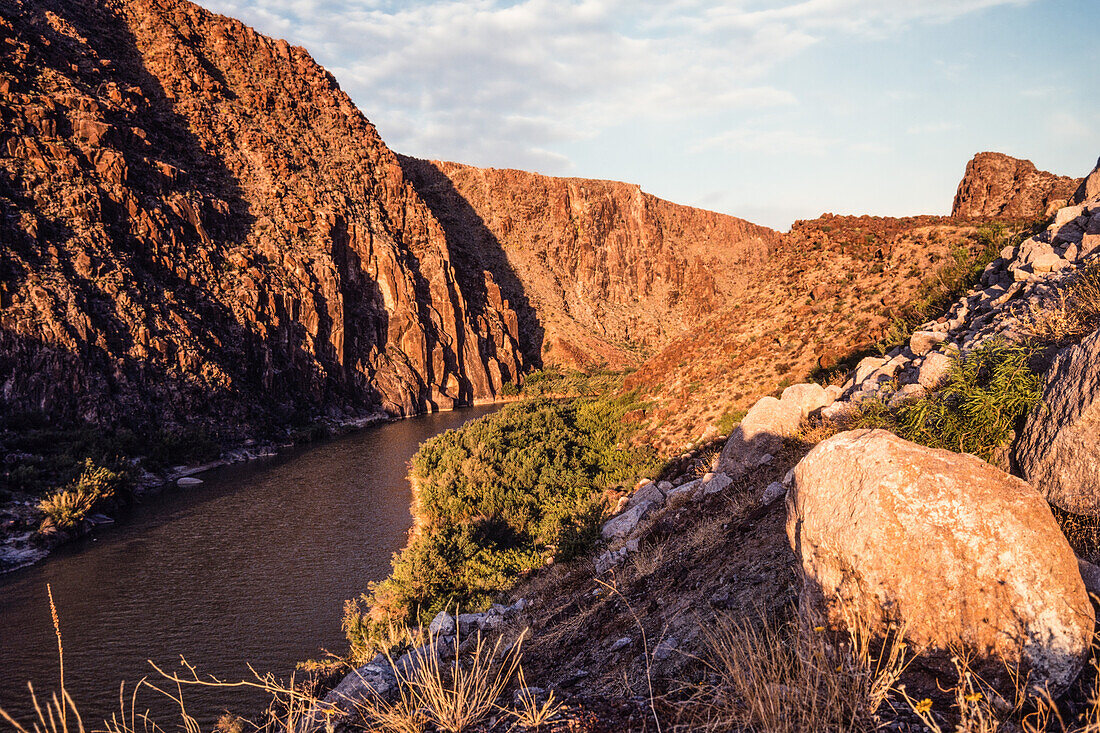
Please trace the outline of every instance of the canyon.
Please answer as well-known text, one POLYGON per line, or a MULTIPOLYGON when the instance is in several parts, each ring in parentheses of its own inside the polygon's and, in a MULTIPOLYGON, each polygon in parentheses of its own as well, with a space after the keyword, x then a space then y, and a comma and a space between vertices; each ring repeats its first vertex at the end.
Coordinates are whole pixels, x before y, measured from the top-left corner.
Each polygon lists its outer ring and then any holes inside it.
MULTIPOLYGON (((203 427, 231 442, 316 421, 407 415, 496 399, 533 368, 642 369, 634 383, 657 391, 718 386, 717 375, 680 375, 677 355, 715 328, 731 332, 718 339, 743 357, 774 315, 762 302, 813 299, 795 318, 824 311, 847 267, 880 268, 884 299, 901 301, 914 283, 895 276, 929 257, 926 237, 960 231, 953 220, 874 221, 827 217, 782 234, 737 218, 662 201, 628 184, 425 161, 394 154, 333 78, 303 51, 182 0, 9 2, 0 5, 6 49, 0 70, 0 208, 0 236, 0 399, 8 413, 40 413, 59 424, 166 430, 203 427), (818 249, 852 259, 818 265, 818 249)), ((1035 171, 1031 163, 983 153, 970 163, 955 205, 955 216, 1029 217, 1063 194, 1071 179, 1035 171)), ((738 400, 661 430, 679 441, 773 385, 748 384, 738 400)), ((862 334, 831 346, 836 354, 848 351, 884 320, 882 303, 855 299, 862 334)), ((798 352, 811 362, 828 356, 820 341, 798 352)), ((821 334, 801 333, 790 341, 809 344, 821 334)), ((677 411, 676 398, 656 410, 677 411)))

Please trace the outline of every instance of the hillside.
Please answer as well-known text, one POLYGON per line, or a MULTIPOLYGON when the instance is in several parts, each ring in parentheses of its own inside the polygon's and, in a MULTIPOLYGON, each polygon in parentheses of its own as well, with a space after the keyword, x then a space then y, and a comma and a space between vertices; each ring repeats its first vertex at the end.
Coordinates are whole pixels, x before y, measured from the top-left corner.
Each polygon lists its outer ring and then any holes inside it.
POLYGON ((540 323, 542 360, 545 365, 578 368, 634 366, 684 332, 759 277, 782 236, 771 230, 731 216, 674 204, 645 193, 637 186, 613 181, 551 177, 515 170, 482 169, 458 164, 401 157, 405 173, 446 230, 449 244, 472 264, 496 274, 513 303, 525 296, 540 323))

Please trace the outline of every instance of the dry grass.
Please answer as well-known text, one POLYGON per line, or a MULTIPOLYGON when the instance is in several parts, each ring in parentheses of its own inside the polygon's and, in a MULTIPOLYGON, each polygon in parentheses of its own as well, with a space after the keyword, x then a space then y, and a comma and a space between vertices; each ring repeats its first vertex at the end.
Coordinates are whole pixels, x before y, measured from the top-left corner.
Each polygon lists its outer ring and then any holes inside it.
POLYGON ((513 713, 519 725, 529 728, 537 729, 546 724, 554 721, 560 714, 563 706, 555 700, 555 694, 551 691, 545 700, 540 702, 536 694, 527 684, 522 667, 518 671, 518 680, 519 686, 516 699, 517 703, 517 708, 513 713))
POLYGON ((1024 326, 1025 334, 1036 344, 1062 346, 1077 341, 1100 327, 1100 262, 1093 262, 1077 271, 1066 286, 1060 291, 1054 303, 1041 308, 1030 304, 1024 326))
POLYGON ((429 722, 446 733, 461 733, 486 719, 494 709, 500 709, 496 702, 519 668, 523 635, 509 649, 502 649, 502 637, 490 647, 478 632, 471 651, 463 655, 459 634, 453 638, 453 661, 445 665, 440 654, 441 639, 430 630, 427 637, 427 650, 411 663, 399 664, 391 658, 390 662, 396 672, 398 692, 396 700, 389 701, 376 697, 356 701, 355 705, 363 723, 367 728, 402 733, 418 733, 429 722))
POLYGON ((694 696, 682 705, 681 715, 687 730, 741 730, 774 733, 800 733, 804 731, 867 731, 876 728, 878 711, 889 698, 906 663, 906 649, 901 633, 893 634, 883 643, 875 644, 863 625, 851 624, 854 630, 845 637, 827 633, 823 627, 811 627, 801 620, 782 625, 766 618, 756 626, 739 619, 724 618, 704 629, 708 648, 703 660, 714 681, 700 687, 694 696))

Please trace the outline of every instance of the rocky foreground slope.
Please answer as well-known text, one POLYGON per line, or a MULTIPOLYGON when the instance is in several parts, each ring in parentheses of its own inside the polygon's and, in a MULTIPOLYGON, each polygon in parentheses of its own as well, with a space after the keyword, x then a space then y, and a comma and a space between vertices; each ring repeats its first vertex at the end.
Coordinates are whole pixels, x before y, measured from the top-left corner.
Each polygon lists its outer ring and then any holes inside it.
MULTIPOLYGON (((435 617, 436 645, 416 648, 396 663, 407 669, 477 631, 512 639, 525 632, 525 675, 543 701, 550 691, 569 702, 570 725, 583 730, 1044 730, 1087 731, 1096 718, 1095 609, 1089 594, 1100 591, 1097 487, 1100 440, 1100 166, 1047 227, 1002 251, 981 273, 980 283, 882 357, 867 357, 831 384, 798 383, 756 402, 726 440, 692 451, 655 481, 640 481, 601 528, 601 544, 592 560, 555 564, 523 580, 509 597, 485 613, 435 617), (994 436, 972 446, 974 434, 994 436), (993 462, 961 451, 978 450, 993 462)), ((381 655, 345 679, 326 699, 340 713, 362 700, 396 692, 394 665, 381 655)))

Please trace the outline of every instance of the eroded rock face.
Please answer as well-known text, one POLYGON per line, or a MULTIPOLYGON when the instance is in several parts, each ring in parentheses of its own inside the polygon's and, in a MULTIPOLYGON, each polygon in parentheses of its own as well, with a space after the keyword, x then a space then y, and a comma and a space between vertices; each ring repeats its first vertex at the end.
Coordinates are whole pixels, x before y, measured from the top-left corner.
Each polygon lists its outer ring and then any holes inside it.
MULTIPOLYGON (((1074 555, 1041 495, 1024 481, 1006 474, 972 456, 917 446, 882 430, 843 432, 817 445, 796 467, 787 500, 787 532, 803 570, 802 608, 822 613, 832 624, 843 625, 846 613, 857 613, 880 629, 887 621, 904 623, 909 640, 934 651, 960 647, 1023 665, 1034 684, 1049 683, 1054 690, 1065 689, 1080 672, 1089 651, 1095 618, 1074 555)), ((1003 674, 1003 664, 989 663, 987 680, 1003 674)))
POLYGON ((1073 195, 1082 180, 1038 170, 1031 161, 1018 159, 996 152, 979 153, 968 163, 953 204, 952 216, 962 218, 988 218, 1033 219, 1047 215, 1073 195))
POLYGON ((734 217, 671 203, 642 192, 639 186, 612 181, 552 177, 516 170, 484 169, 449 162, 425 161, 401 156, 403 170, 446 229, 450 246, 495 275, 512 302, 529 301, 538 317, 521 309, 522 331, 528 351, 540 347, 545 363, 580 367, 603 363, 620 366, 640 363, 640 352, 663 347, 721 306, 754 275, 783 235, 734 217))
POLYGON ((1017 463, 1026 479, 1052 503, 1067 511, 1079 514, 1100 515, 1100 331, 1096 331, 1079 344, 1065 348, 1057 357, 1047 374, 1041 401, 1030 413, 1016 448, 1017 463))
POLYGON ((5 410, 39 410, 70 421, 169 425, 186 421, 246 425, 378 411, 406 414, 494 397, 524 367, 516 312, 489 273, 458 269, 443 230, 404 176, 399 161, 331 77, 303 51, 181 0, 11 0, 0 5, 0 89, 0 399, 5 410))

